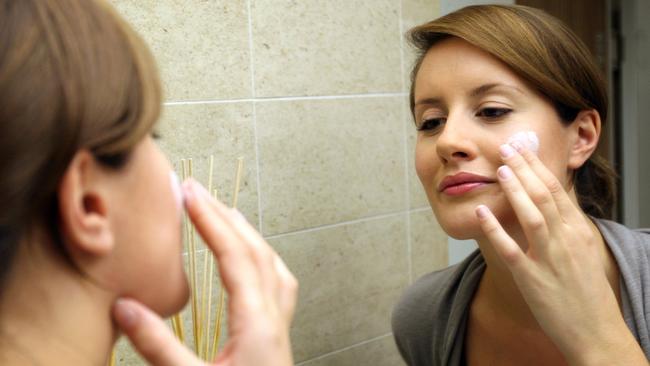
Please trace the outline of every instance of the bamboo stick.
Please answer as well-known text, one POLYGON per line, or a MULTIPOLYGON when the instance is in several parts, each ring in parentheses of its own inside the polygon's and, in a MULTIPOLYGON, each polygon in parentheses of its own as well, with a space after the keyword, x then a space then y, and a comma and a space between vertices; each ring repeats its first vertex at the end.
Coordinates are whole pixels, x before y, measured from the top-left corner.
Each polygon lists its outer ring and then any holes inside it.
MULTIPOLYGON (((191 293, 191 308, 193 327, 193 335, 195 352, 198 354, 199 332, 200 321, 198 312, 197 295, 198 287, 197 289, 196 273, 195 242, 195 231, 193 226, 188 224, 189 228, 189 253, 191 293)), ((193 166, 192 159, 188 159, 187 168, 188 166, 188 176, 193 177, 193 166)))
MULTIPOLYGON (((209 254, 209 274, 208 292, 207 319, 206 323, 209 327, 211 323, 211 318, 212 310, 211 312, 212 300, 212 295, 214 272, 214 256, 209 254)), ((211 353, 210 342, 210 332, 208 327, 208 332, 206 332, 205 352, 205 356, 207 361, 211 361, 210 357, 211 353)), ((215 200, 218 200, 218 191, 215 189, 211 191, 213 196, 215 200)))
MULTIPOLYGON (((207 259, 213 257, 209 252, 208 254, 207 247, 203 257, 203 271, 201 303, 201 311, 200 309, 201 319, 209 318, 206 313, 210 313, 209 305, 207 304, 211 303, 211 291, 206 294, 208 281, 208 266, 209 260, 207 259)), ((209 345, 209 335, 210 325, 209 321, 205 324, 200 324, 199 339, 198 341, 199 345, 199 357, 203 357, 205 359, 207 356, 207 351, 204 352, 205 349, 204 344, 209 345)), ((208 180, 208 192, 212 192, 214 161, 214 157, 212 154, 209 161, 208 180)))
POLYGON ((240 189, 241 179, 243 167, 243 157, 240 157, 236 160, 238 161, 235 181, 234 188, 232 203, 232 208, 237 208, 239 191, 240 189))
POLYGON ((116 364, 116 353, 114 348, 111 352, 108 365, 111 366, 115 366, 116 364))
POLYGON ((172 317, 172 319, 176 324, 175 328, 175 332, 177 337, 180 341, 181 343, 185 344, 184 329, 181 313, 180 312, 176 314, 172 317))
POLYGON ((221 326, 223 311, 225 300, 225 292, 222 284, 220 287, 219 305, 217 309, 217 314, 215 328, 215 334, 213 339, 212 352, 210 360, 214 360, 217 354, 218 346, 221 334, 221 326))
MULTIPOLYGON (((215 335, 213 339, 213 345, 212 354, 210 359, 212 360, 216 357, 218 345, 220 339, 221 333, 221 323, 223 314, 223 310, 225 299, 225 294, 223 284, 220 288, 220 295, 219 306, 217 312, 215 335)), ((232 202, 232 207, 236 209, 237 207, 242 175, 243 169, 243 157, 239 157, 237 160, 237 166, 232 202)))

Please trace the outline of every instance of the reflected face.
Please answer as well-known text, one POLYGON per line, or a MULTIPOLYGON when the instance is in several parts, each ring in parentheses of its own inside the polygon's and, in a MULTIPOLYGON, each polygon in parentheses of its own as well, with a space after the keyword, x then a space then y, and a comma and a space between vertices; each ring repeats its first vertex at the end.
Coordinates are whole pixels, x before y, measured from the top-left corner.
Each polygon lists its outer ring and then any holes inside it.
POLYGON ((438 221, 450 236, 460 239, 478 238, 482 236, 474 211, 479 204, 486 204, 505 227, 516 224, 516 218, 497 181, 496 170, 502 164, 498 147, 517 134, 530 135, 531 130, 539 140, 539 158, 562 182, 567 183, 569 176, 568 162, 570 150, 567 131, 549 100, 533 90, 507 66, 489 54, 458 38, 450 38, 438 43, 427 52, 416 77, 414 93, 415 106, 414 115, 418 131, 415 156, 416 170, 438 221))
POLYGON ((172 168, 167 160, 150 137, 146 137, 135 149, 125 169, 116 176, 118 188, 113 196, 118 213, 113 216, 116 239, 116 260, 121 261, 114 267, 121 268, 121 273, 115 274, 116 280, 122 288, 121 292, 142 302, 163 316, 170 315, 180 310, 188 299, 188 286, 183 267, 181 229, 181 209, 170 176, 172 168))

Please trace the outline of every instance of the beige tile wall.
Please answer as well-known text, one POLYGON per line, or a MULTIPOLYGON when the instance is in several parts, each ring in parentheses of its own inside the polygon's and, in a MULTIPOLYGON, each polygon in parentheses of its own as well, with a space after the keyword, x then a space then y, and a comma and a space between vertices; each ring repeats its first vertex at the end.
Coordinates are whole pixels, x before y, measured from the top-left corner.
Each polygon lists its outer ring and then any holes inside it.
MULTIPOLYGON (((195 177, 206 183, 208 179, 208 161, 211 154, 215 157, 214 182, 224 200, 230 203, 237 156, 246 160, 238 207, 280 254, 302 284, 292 331, 295 363, 300 365, 383 366, 402 364, 390 334, 390 310, 404 288, 418 276, 447 264, 447 238, 433 217, 413 169, 414 130, 407 106, 408 74, 413 57, 401 34, 412 26, 434 18, 439 12, 438 0, 110 0, 150 45, 159 63, 166 94, 164 111, 158 129, 162 137, 158 144, 176 165, 183 158, 193 158, 195 177)), ((122 339, 118 346, 118 365, 138 365, 144 363, 122 339)), ((184 314, 187 329, 191 321, 187 308, 184 314)), ((197 257, 202 258, 205 253, 201 246, 197 257)))

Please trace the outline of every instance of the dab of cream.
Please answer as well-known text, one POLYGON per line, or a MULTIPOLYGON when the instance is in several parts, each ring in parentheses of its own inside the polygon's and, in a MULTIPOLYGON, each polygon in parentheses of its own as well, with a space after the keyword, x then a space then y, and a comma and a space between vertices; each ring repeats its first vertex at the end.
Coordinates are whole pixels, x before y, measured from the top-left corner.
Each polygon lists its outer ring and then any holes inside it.
POLYGON ((177 175, 174 171, 170 171, 170 181, 171 187, 177 207, 180 216, 182 212, 183 206, 183 200, 184 200, 180 181, 177 175))
POLYGON ((507 141, 508 145, 514 143, 512 142, 517 142, 524 146, 527 149, 536 153, 538 153, 539 149, 539 139, 537 135, 534 131, 523 131, 513 134, 507 141))

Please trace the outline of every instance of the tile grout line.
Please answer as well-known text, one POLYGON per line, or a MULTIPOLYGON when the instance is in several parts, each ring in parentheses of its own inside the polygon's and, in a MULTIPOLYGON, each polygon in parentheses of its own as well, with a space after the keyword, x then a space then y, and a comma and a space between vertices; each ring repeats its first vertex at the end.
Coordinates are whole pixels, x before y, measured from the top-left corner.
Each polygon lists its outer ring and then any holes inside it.
MULTIPOLYGON (((263 237, 265 240, 274 239, 278 239, 283 237, 318 231, 332 228, 378 220, 386 218, 396 217, 402 215, 423 212, 431 210, 430 206, 421 207, 407 210, 396 211, 391 213, 367 217, 354 220, 346 221, 307 228, 294 231, 277 234, 263 237)), ((205 248, 195 251, 198 253, 208 250, 205 248)), ((184 251, 183 254, 188 253, 184 251)))
POLYGON ((330 95, 300 96, 259 97, 254 96, 251 98, 218 99, 212 100, 201 100, 171 101, 162 103, 167 106, 178 105, 213 104, 225 104, 249 102, 262 102, 285 101, 298 101, 321 100, 351 99, 364 98, 379 98, 400 97, 407 96, 409 93, 401 92, 385 93, 350 94, 330 95))
POLYGON ((409 213, 417 213, 427 211, 431 211, 432 209, 429 205, 421 207, 411 209, 410 208, 409 213))
POLYGON ((295 366, 306 366, 310 363, 327 357, 336 354, 349 350, 356 347, 362 346, 369 343, 383 339, 387 337, 392 336, 392 332, 386 334, 366 340, 349 346, 344 347, 340 349, 326 353, 321 355, 301 362, 296 364, 295 366))
POLYGON ((265 236, 265 239, 275 239, 281 237, 305 233, 311 232, 343 226, 377 220, 381 219, 394 217, 405 214, 421 212, 431 209, 427 206, 414 209, 396 211, 388 213, 365 217, 353 220, 343 221, 331 224, 322 225, 291 231, 281 233, 268 236, 265 236))
POLYGON ((360 223, 382 219, 387 218, 396 217, 404 214, 404 211, 395 211, 390 213, 375 215, 347 221, 330 224, 321 225, 303 229, 292 231, 266 236, 264 238, 268 240, 271 239, 275 239, 283 237, 312 232, 328 229, 340 227, 353 224, 360 223))
MULTIPOLYGON (((401 122, 403 126, 404 160, 405 201, 407 210, 406 217, 406 233, 407 263, 409 284, 413 283, 412 243, 411 242, 411 215, 408 211, 411 205, 410 198, 409 155, 407 123, 403 119, 405 115, 405 106, 403 100, 400 104, 401 108, 401 122)), ((402 31, 403 29, 403 1, 400 1, 399 9, 398 28, 400 59, 400 77, 402 88, 401 87, 403 93, 406 87, 404 79, 405 66, 402 31)))
POLYGON ((253 36, 252 21, 251 0, 247 0, 248 24, 248 35, 250 59, 251 86, 252 104, 253 131, 254 139, 255 160, 256 168, 258 216, 258 226, 259 232, 263 232, 262 222, 263 224, 263 215, 261 201, 262 201, 261 194, 260 161, 257 124, 256 99, 255 71, 254 64, 254 57, 253 36))

